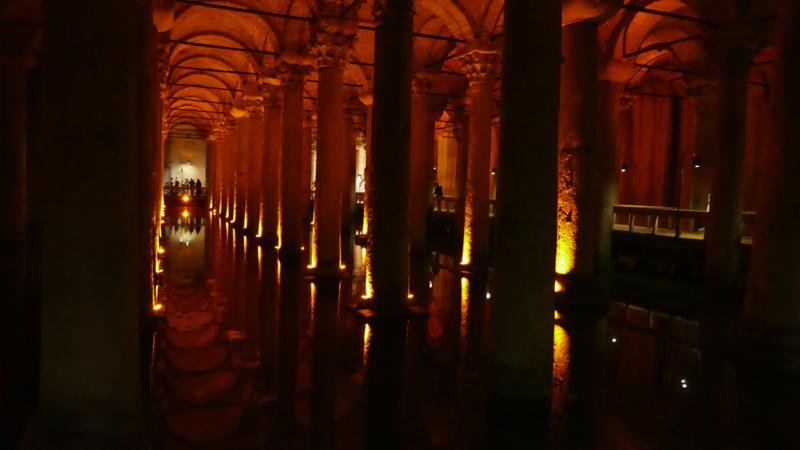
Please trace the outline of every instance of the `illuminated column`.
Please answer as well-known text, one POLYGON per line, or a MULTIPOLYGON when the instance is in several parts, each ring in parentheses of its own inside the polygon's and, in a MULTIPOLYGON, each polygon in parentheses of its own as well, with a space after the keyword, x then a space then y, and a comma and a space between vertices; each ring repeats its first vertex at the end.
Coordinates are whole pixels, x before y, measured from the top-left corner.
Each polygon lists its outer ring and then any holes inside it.
POLYGON ((303 142, 304 128, 303 93, 304 76, 308 70, 305 66, 284 64, 280 73, 283 83, 283 120, 281 170, 281 255, 299 257, 303 243, 303 220, 307 206, 308 197, 305 173, 306 149, 303 142))
POLYGON ((270 86, 264 88, 264 104, 265 112, 264 121, 259 125, 264 132, 264 139, 262 143, 264 157, 262 162, 263 178, 261 187, 262 191, 263 208, 261 237, 262 241, 273 247, 279 244, 279 232, 278 228, 280 220, 281 153, 283 143, 281 134, 282 128, 282 114, 278 88, 270 86))
MULTIPOLYGON (((355 193, 357 139, 361 129, 360 118, 355 106, 348 99, 346 103, 348 107, 345 110, 344 151, 341 194, 341 236, 342 260, 351 270, 354 241, 354 219, 356 202, 355 193)), ((351 98, 348 93, 345 98, 351 98)))
MULTIPOLYGON (((341 182, 344 153, 343 70, 352 45, 357 25, 355 18, 348 20, 333 19, 321 14, 322 18, 315 24, 314 43, 314 53, 317 58, 318 76, 318 127, 315 206, 316 214, 316 249, 318 257, 317 266, 319 273, 323 275, 331 275, 339 272, 340 260, 341 182)), ((338 10, 337 6, 331 7, 338 10)))
POLYGON ((302 184, 304 191, 303 196, 304 218, 308 217, 308 209, 310 205, 312 176, 312 151, 314 135, 314 113, 311 111, 304 111, 303 130, 302 155, 303 172, 302 177, 302 184))
POLYGON ((265 139, 263 123, 265 102, 255 86, 250 94, 244 96, 244 107, 247 112, 247 116, 244 120, 248 122, 247 158, 248 162, 246 215, 247 215, 247 230, 250 235, 255 235, 259 233, 262 197, 262 174, 265 179, 269 175, 262 167, 269 155, 264 143, 265 139))
POLYGON ((797 179, 800 168, 800 153, 796 152, 800 139, 800 86, 797 82, 800 76, 800 63, 797 58, 800 47, 800 5, 790 0, 783 0, 780 5, 776 39, 776 71, 773 98, 773 121, 775 141, 762 158, 764 173, 761 179, 749 276, 743 311, 743 322, 754 358, 797 371, 800 366, 800 279, 797 271, 800 266, 800 235, 797 231, 800 226, 800 186, 797 179))
POLYGON ((711 203, 705 235, 706 250, 705 261, 705 286, 710 295, 729 300, 730 295, 737 290, 741 273, 742 165, 746 141, 745 137, 748 79, 750 66, 757 49, 745 32, 738 36, 720 35, 711 43, 712 73, 719 83, 715 124, 715 144, 712 151, 711 203))
MULTIPOLYGON (((371 206, 371 202, 369 201, 370 191, 371 156, 373 119, 373 95, 370 91, 360 94, 359 99, 366 107, 366 125, 365 136, 366 146, 364 176, 364 187, 363 220, 361 234, 368 237, 372 213, 371 206)), ((372 298, 373 294, 373 275, 372 266, 371 253, 368 249, 364 254, 364 269, 365 287, 363 296, 366 298, 372 298)))
POLYGON ((210 209, 216 207, 216 197, 212 189, 218 168, 217 161, 217 155, 219 152, 219 136, 212 130, 207 137, 206 172, 206 180, 205 187, 208 193, 208 202, 210 209))
MULTIPOLYGON (((455 208, 457 233, 458 243, 463 242, 465 208, 467 184, 468 152, 469 118, 466 113, 466 108, 462 101, 450 107, 453 109, 453 132, 456 142, 456 166, 455 170, 456 186, 456 203, 455 208)), ((459 250, 463 253, 463 245, 459 250)))
POLYGON ((432 200, 434 156, 434 133, 435 119, 432 109, 430 94, 431 80, 423 74, 418 74, 413 80, 413 88, 411 123, 410 192, 410 203, 409 216, 411 253, 418 255, 427 255, 428 250, 427 241, 427 217, 432 200))
POLYGON ((571 282, 568 291, 573 287, 578 291, 569 297, 571 301, 593 301, 599 297, 589 285, 593 284, 594 264, 596 248, 595 233, 600 225, 598 214, 600 210, 594 195, 597 191, 596 163, 598 158, 596 144, 597 99, 598 79, 597 75, 598 59, 597 25, 589 22, 566 25, 562 31, 562 54, 564 58, 560 93, 558 204, 558 239, 555 267, 557 273, 565 276, 571 282), (587 296, 578 294, 588 288, 587 296))
POLYGON ((502 79, 501 134, 498 175, 496 251, 491 318, 489 389, 492 397, 541 401, 543 409, 549 411, 552 379, 553 333, 553 265, 556 236, 556 216, 558 124, 560 68, 561 1, 506 0, 503 63, 504 69, 502 79))
POLYGON ((255 125, 253 120, 247 119, 247 110, 237 107, 233 107, 230 112, 238 121, 237 125, 234 157, 235 167, 235 179, 233 187, 233 222, 235 226, 241 227, 245 227, 246 205, 246 201, 248 186, 248 182, 247 178, 249 166, 248 155, 250 136, 255 125))
POLYGON ((467 178, 465 195, 464 232, 461 265, 479 271, 488 270, 489 242, 489 201, 492 115, 492 91, 495 79, 494 72, 498 55, 489 42, 474 41, 469 44, 469 48, 460 59, 466 70, 469 83, 468 93, 469 101, 469 114, 467 178))
POLYGON ((44 191, 50 194, 43 206, 41 261, 41 322, 38 418, 38 446, 45 448, 121 448, 134 446, 141 429, 138 423, 141 413, 140 308, 144 300, 142 256, 147 249, 143 217, 148 216, 152 207, 145 202, 145 185, 151 183, 142 152, 149 139, 141 122, 142 82, 135 69, 141 65, 141 31, 147 14, 136 0, 113 1, 88 0, 85 4, 91 14, 69 2, 47 1, 48 20, 44 52, 49 56, 43 68, 43 91, 48 93, 44 114, 42 179, 44 191), (100 206, 93 204, 99 186, 109 199, 100 206))
POLYGON ((408 230, 407 226, 409 181, 412 57, 412 0, 387 0, 374 3, 374 11, 377 23, 375 37, 374 94, 372 138, 369 183, 369 219, 368 252, 372 267, 374 299, 376 309, 384 311, 404 310, 408 287, 408 230))
POLYGON ((223 160, 220 184, 223 207, 221 214, 224 219, 232 220, 233 216, 233 197, 235 174, 235 166, 236 132, 236 124, 234 119, 225 119, 224 124, 224 152, 222 155, 223 160))

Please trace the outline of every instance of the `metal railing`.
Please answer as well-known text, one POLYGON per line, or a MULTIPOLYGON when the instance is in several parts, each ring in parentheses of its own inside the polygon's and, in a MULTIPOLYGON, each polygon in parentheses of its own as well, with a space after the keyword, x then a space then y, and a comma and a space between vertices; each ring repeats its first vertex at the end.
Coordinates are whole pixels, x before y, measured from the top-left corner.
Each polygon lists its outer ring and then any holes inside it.
MULTIPOLYGON (((674 237, 679 238, 703 240, 705 236, 705 227, 709 213, 704 210, 688 210, 657 206, 635 205, 615 205, 613 211, 613 229, 616 231, 674 237)), ((742 237, 745 242, 752 240, 752 228, 755 217, 755 212, 742 212, 742 237)))

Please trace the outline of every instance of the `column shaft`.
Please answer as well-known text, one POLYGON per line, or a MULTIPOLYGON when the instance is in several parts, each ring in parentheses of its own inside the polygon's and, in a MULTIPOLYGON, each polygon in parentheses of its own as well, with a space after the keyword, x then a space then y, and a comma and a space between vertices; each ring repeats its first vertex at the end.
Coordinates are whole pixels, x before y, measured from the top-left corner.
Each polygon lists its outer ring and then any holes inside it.
POLYGON ((506 0, 503 66, 514 70, 504 70, 502 84, 501 133, 498 178, 496 252, 494 282, 495 295, 491 303, 491 347, 489 383, 490 393, 503 397, 541 399, 551 396, 553 341, 553 262, 555 257, 558 126, 560 64, 561 4, 555 1, 506 0))
POLYGON ((412 35, 412 0, 388 0, 376 5, 379 22, 376 29, 372 142, 370 150, 369 202, 370 218, 368 241, 368 250, 374 283, 373 288, 376 308, 380 310, 395 310, 404 308, 408 287, 408 232, 407 223, 408 213, 411 99, 412 35))
MULTIPOLYGON (((749 338, 757 343, 758 356, 795 370, 800 366, 800 281, 798 274, 800 255, 796 249, 800 248, 800 186, 797 181, 797 174, 800 169, 800 153, 796 152, 800 139, 800 86, 797 82, 800 76, 800 63, 797 58, 800 47, 800 6, 794 1, 787 0, 780 3, 778 28, 776 38, 776 80, 772 96, 775 143, 762 158, 764 174, 761 178, 760 196, 757 209, 748 287, 743 310, 743 320, 749 338)), ((712 196, 712 210, 715 201, 712 196)))
POLYGON ((342 98, 342 85, 343 69, 337 65, 329 65, 319 68, 319 97, 316 192, 315 202, 316 214, 316 241, 319 269, 324 272, 337 271, 340 263, 341 181, 343 161, 344 125, 342 98))
MULTIPOLYGON (((43 80, 48 102, 45 114, 44 164, 43 173, 45 196, 42 249, 41 356, 38 419, 44 432, 57 431, 60 443, 50 442, 53 448, 68 448, 61 439, 102 441, 104 449, 135 445, 128 438, 140 430, 135 424, 140 411, 139 310, 143 301, 141 257, 146 244, 142 220, 151 210, 143 195, 152 179, 143 175, 146 138, 139 110, 143 92, 139 72, 141 52, 138 37, 146 12, 137 1, 123 0, 112 3, 92 0, 84 5, 93 13, 61 1, 48 1, 45 5, 50 17, 43 80), (97 186, 103 187, 103 207, 92 207, 98 197, 97 186)), ((101 448, 97 442, 84 442, 83 448, 101 448)))
POLYGON ((264 121, 260 126, 264 132, 263 149, 264 155, 262 163, 263 170, 262 191, 263 205, 262 228, 261 232, 263 241, 274 246, 279 244, 278 229, 280 212, 281 162, 282 138, 281 134, 282 122, 282 114, 280 105, 276 99, 277 92, 273 92, 269 98, 265 97, 265 110, 264 121))
POLYGON ((421 255, 427 254, 427 219, 432 200, 434 156, 434 127, 435 123, 431 109, 429 93, 430 80, 417 78, 414 82, 415 91, 413 97, 412 108, 411 135, 412 140, 410 166, 410 205, 409 216, 411 253, 421 255))
POLYGON ((5 65, 0 67, 0 145, 4 149, 0 154, 0 209, 0 238, 1 242, 20 240, 25 238, 27 226, 27 196, 26 131, 26 90, 25 69, 21 66, 5 65))
POLYGON ((239 119, 237 129, 237 136, 235 154, 235 178, 233 198, 234 222, 237 226, 245 227, 246 205, 246 201, 248 189, 249 154, 249 150, 251 142, 252 128, 257 125, 253 119, 244 117, 239 119))
POLYGON ((596 246, 595 232, 599 225, 598 208, 592 194, 596 191, 595 177, 597 157, 595 125, 597 118, 597 24, 589 22, 568 25, 562 29, 562 53, 564 60, 562 71, 559 130, 559 153, 558 236, 556 267, 558 273, 582 278, 593 275, 596 246))
POLYGON ((265 144, 265 130, 262 124, 264 116, 260 113, 252 113, 252 119, 257 123, 251 128, 250 145, 248 158, 249 162, 248 187, 247 202, 248 232, 252 235, 257 235, 261 226, 262 214, 262 200, 266 207, 266 198, 262 198, 262 180, 266 183, 266 178, 269 174, 266 170, 266 160, 269 156, 265 144))
POLYGON ((750 61, 739 52, 730 49, 725 61, 719 65, 720 84, 717 104, 716 139, 712 157, 711 204, 705 236, 706 248, 705 275, 705 285, 710 292, 725 295, 738 288, 741 271, 742 167, 745 145, 747 94, 747 85, 750 61))
POLYGON ((289 68, 285 73, 283 80, 283 146, 281 168, 281 203, 282 207, 281 220, 281 254, 299 256, 303 240, 303 220, 307 205, 307 192, 304 163, 307 159, 304 154, 306 148, 303 144, 304 123, 303 100, 303 73, 289 68))
POLYGON ((491 167, 492 91, 494 80, 491 70, 496 54, 490 52, 474 51, 465 55, 464 61, 468 71, 471 71, 468 93, 469 99, 469 114, 467 178, 465 196, 464 233, 461 265, 472 267, 477 270, 487 270, 489 254, 489 195, 491 167))

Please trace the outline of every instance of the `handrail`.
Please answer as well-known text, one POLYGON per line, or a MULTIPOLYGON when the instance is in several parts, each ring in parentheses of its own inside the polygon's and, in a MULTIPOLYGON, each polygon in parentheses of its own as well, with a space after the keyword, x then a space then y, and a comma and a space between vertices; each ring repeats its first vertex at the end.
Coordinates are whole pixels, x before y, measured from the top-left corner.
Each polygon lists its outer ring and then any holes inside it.
MULTIPOLYGON (((614 230, 634 233, 681 237, 691 239, 705 239, 705 226, 709 213, 705 210, 678 209, 673 207, 619 204, 613 206, 613 217, 612 226, 614 230)), ((742 212, 742 237, 746 240, 752 239, 752 225, 755 219, 756 213, 752 211, 742 212)))

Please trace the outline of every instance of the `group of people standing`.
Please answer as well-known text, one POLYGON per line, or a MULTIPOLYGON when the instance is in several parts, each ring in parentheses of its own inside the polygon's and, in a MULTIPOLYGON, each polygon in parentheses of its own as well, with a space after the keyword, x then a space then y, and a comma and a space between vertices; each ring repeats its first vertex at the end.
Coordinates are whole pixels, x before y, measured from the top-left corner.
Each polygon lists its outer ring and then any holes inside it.
POLYGON ((181 182, 172 176, 166 187, 168 191, 168 194, 181 195, 200 196, 202 193, 202 184, 200 180, 185 179, 181 182))

